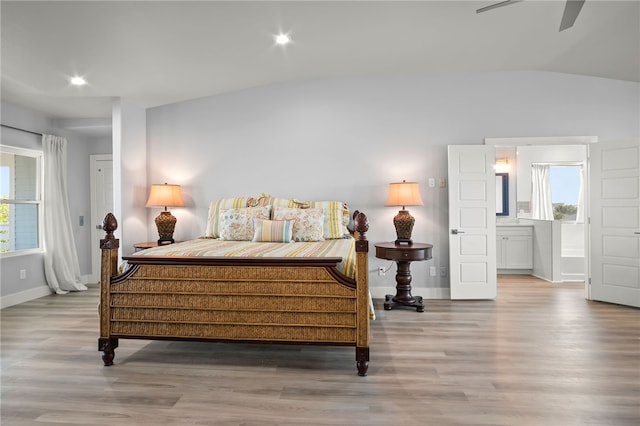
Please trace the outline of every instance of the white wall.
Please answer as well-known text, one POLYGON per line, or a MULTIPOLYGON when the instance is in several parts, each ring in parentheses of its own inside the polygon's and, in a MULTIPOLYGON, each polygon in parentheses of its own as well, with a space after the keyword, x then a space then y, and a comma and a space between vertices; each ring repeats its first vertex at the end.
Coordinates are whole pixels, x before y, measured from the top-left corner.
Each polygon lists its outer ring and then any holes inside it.
MULTIPOLYGON (((8 306, 45 295, 49 293, 44 274, 43 253, 24 255, 0 258, 0 307, 8 306), (19 279, 19 270, 25 270, 27 277, 23 280, 19 279)), ((41 133, 45 133, 50 130, 51 120, 42 114, 27 110, 23 108, 2 102, 0 111, 2 124, 41 133)), ((42 150, 41 136, 6 128, 0 128, 2 144, 36 150, 42 150)))
MULTIPOLYGON (((43 114, 14 105, 2 101, 1 118, 2 124, 41 133, 49 133, 65 137, 68 142, 68 163, 69 205, 72 217, 72 225, 78 253, 81 273, 86 276, 91 274, 89 214, 90 210, 89 175, 89 155, 96 153, 111 153, 111 136, 86 136, 79 132, 62 128, 43 114), (85 216, 85 225, 80 227, 79 216, 85 216)), ((42 253, 3 258, 0 262, 1 270, 0 305, 3 307, 35 298, 49 293, 44 274, 42 253), (20 280, 18 272, 23 268, 26 272, 26 280, 20 280)), ((42 151, 41 137, 24 132, 2 128, 2 143, 42 151)))
POLYGON ((86 277, 92 274, 91 249, 91 216, 90 193, 90 154, 109 154, 112 150, 112 144, 111 135, 105 136, 87 136, 76 132, 57 128, 52 133, 65 137, 69 143, 67 151, 69 172, 68 183, 69 205, 71 216, 71 222, 77 249, 81 274, 86 277), (84 219, 84 225, 79 224, 81 215, 84 219))
POLYGON ((120 239, 120 255, 128 255, 134 251, 133 244, 137 242, 146 241, 148 232, 146 221, 147 212, 145 206, 147 195, 147 153, 146 110, 124 99, 118 98, 113 101, 112 119, 113 125, 113 170, 114 188, 121 188, 114 195, 114 214, 118 221, 118 228, 115 235, 120 239))
MULTIPOLYGON (((196 237, 204 232, 209 200, 221 197, 257 195, 265 191, 277 196, 307 199, 339 199, 368 214, 370 225, 369 238, 372 243, 395 239, 392 221, 397 209, 385 207, 388 183, 404 179, 420 181, 424 206, 409 208, 416 219, 414 241, 434 243, 434 257, 431 261, 412 264, 414 294, 435 298, 448 292, 448 277, 430 277, 427 272, 430 265, 448 267, 448 223, 447 189, 428 188, 428 178, 447 177, 446 146, 450 144, 481 144, 486 137, 597 135, 602 143, 612 139, 638 138, 640 87, 637 83, 542 72, 500 72, 490 73, 398 78, 362 78, 291 82, 153 108, 147 111, 147 178, 149 183, 168 182, 183 185, 186 207, 171 210, 178 219, 175 237, 181 239, 196 237)), ((381 278, 373 271, 371 278, 372 293, 376 297, 394 290, 393 272, 381 278)), ((148 236, 155 236, 154 211, 147 214, 148 236)), ((372 246, 370 269, 376 271, 378 266, 389 263, 375 259, 372 246)))

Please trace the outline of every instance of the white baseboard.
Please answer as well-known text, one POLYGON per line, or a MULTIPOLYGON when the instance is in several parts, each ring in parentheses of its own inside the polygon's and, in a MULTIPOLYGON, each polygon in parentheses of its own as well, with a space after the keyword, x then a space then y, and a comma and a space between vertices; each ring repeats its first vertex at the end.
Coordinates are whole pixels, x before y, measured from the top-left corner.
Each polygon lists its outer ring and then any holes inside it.
POLYGON ((543 280, 548 282, 555 283, 559 283, 562 281, 554 281, 546 277, 536 274, 531 274, 532 276, 543 280))
POLYGON ((12 306, 52 294, 52 292, 47 285, 42 285, 42 286, 16 293, 0 297, 0 309, 12 306))
POLYGON ((99 280, 94 277, 93 274, 86 274, 88 275, 84 275, 80 278, 82 279, 82 283, 86 285, 97 284, 99 280))
MULTIPOLYGON (((421 296, 425 299, 431 299, 436 300, 440 299, 445 300, 450 300, 450 288, 413 288, 411 292, 413 296, 421 296)), ((387 294, 395 294, 395 288, 379 287, 374 288, 370 288, 370 292, 373 299, 384 299, 387 294)))
POLYGON ((533 275, 533 271, 530 269, 497 269, 497 275, 533 275))
POLYGON ((584 282, 585 280, 585 274, 583 273, 563 273, 561 274, 562 282, 584 282))

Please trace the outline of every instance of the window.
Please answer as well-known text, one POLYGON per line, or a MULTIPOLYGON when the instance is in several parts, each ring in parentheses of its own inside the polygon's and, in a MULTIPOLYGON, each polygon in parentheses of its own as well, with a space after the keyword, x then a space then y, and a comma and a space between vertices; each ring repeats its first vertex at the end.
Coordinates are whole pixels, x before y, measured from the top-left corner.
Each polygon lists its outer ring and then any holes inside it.
POLYGON ((554 220, 576 220, 579 208, 581 188, 581 179, 582 167, 578 165, 551 165, 549 171, 554 220))
POLYGON ((41 248, 41 228, 42 206, 41 188, 42 152, 7 146, 0 144, 0 254, 24 252, 41 248))

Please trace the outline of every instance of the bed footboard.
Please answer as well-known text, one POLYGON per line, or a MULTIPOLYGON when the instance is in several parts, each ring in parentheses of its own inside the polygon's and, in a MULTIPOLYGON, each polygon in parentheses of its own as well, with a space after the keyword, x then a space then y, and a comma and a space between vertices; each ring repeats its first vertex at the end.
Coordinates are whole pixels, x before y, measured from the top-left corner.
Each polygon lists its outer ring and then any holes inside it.
POLYGON ((341 274, 336 267, 341 258, 318 259, 212 258, 162 258, 139 256, 127 259, 130 265, 123 274, 117 275, 119 241, 112 236, 118 224, 112 214, 107 215, 103 226, 108 235, 101 242, 102 256, 100 301, 100 332, 99 345, 104 365, 112 365, 119 338, 142 339, 195 340, 210 341, 332 345, 355 347, 358 375, 366 376, 369 359, 369 332, 368 243, 365 236, 368 226, 366 216, 356 211, 356 278, 351 279, 341 274))

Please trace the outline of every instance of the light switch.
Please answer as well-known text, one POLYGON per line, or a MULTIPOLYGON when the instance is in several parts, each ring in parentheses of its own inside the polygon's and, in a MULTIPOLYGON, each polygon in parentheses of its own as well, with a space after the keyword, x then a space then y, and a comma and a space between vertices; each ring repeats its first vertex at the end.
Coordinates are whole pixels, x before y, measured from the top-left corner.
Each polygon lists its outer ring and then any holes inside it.
POLYGON ((435 188, 435 178, 429 178, 428 181, 428 186, 433 188, 434 186, 435 188))

